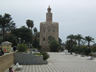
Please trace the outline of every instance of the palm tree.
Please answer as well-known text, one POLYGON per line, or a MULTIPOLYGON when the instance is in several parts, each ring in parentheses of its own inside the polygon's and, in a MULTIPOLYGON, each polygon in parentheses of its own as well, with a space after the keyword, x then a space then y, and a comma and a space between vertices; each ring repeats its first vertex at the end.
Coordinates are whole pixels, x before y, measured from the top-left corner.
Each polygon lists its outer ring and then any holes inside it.
POLYGON ((91 42, 95 39, 89 36, 86 36, 85 39, 88 43, 88 47, 90 47, 90 42, 91 42))
POLYGON ((12 20, 11 15, 5 13, 4 16, 0 15, 0 25, 2 26, 3 36, 3 42, 5 39, 5 29, 6 25, 8 25, 11 21, 12 20))
POLYGON ((29 29, 31 26, 31 30, 32 29, 34 25, 32 20, 28 20, 30 19, 26 20, 26 23, 29 29))
POLYGON ((67 39, 74 40, 74 35, 72 34, 68 36, 67 35, 67 39))
POLYGON ((34 33, 37 33, 37 28, 35 26, 34 31, 34 33))
POLYGON ((77 34, 79 35, 75 35, 75 37, 78 43, 78 46, 80 46, 80 43, 83 38, 81 34, 77 34))
POLYGON ((72 48, 77 45, 76 39, 76 35, 70 34, 72 35, 67 36, 67 39, 70 39, 66 41, 68 41, 69 46, 72 48))
POLYGON ((37 38, 37 30, 36 26, 33 30, 34 32, 34 37, 37 38))
POLYGON ((30 20, 30 24, 31 30, 33 28, 34 24, 32 20, 30 20))
POLYGON ((30 19, 26 20, 27 27, 30 28, 30 20, 28 20, 30 19))

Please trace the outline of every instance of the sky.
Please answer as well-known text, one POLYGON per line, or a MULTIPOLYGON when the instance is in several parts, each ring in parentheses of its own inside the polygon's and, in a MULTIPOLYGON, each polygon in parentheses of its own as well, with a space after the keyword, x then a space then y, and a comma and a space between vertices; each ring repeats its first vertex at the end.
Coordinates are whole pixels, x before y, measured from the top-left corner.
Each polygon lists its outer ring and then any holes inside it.
POLYGON ((34 27, 38 27, 37 28, 40 32, 40 22, 42 22, 46 20, 46 14, 48 6, 49 6, 49 4, 52 9, 53 16, 53 20, 54 22, 58 22, 59 24, 59 37, 64 41, 62 42, 66 41, 66 37, 71 34, 82 34, 84 36, 89 36, 87 35, 91 36, 96 39, 96 0, 0 0, 0 14, 9 13, 12 17, 14 21, 15 22, 17 27, 19 27, 25 25, 26 25, 26 20, 29 19, 33 20, 34 22, 34 27))

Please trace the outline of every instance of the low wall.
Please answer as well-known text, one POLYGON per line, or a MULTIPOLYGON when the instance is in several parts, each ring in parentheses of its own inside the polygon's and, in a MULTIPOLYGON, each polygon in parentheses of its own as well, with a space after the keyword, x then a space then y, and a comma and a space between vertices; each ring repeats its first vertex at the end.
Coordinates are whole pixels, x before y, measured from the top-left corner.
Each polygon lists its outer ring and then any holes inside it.
POLYGON ((8 68, 13 65, 14 61, 14 53, 11 53, 6 55, 0 56, 0 72, 3 72, 8 68))
POLYGON ((23 53, 15 53, 14 56, 15 58, 14 59, 15 65, 18 61, 19 64, 24 65, 34 65, 37 64, 35 65, 42 64, 48 64, 46 63, 48 62, 43 60, 43 56, 36 56, 31 54, 23 53))

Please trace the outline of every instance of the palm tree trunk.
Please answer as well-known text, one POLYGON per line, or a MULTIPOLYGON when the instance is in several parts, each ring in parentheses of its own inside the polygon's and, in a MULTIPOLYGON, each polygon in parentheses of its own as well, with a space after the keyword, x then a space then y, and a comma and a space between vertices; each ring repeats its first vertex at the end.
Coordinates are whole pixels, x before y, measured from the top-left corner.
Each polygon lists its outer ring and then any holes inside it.
POLYGON ((90 40, 88 43, 88 47, 90 47, 90 40))
POLYGON ((5 27, 4 26, 2 27, 3 31, 3 42, 5 39, 5 27))
POLYGON ((80 47, 80 39, 78 42, 78 46, 80 47))

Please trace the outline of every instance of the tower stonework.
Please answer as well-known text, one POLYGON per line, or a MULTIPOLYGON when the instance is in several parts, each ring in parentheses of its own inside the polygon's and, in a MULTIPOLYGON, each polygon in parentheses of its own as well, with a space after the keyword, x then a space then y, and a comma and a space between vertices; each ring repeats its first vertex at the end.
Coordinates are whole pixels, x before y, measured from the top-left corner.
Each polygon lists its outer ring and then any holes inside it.
POLYGON ((41 50, 44 51, 48 51, 46 52, 50 51, 49 45, 48 42, 48 37, 51 36, 53 37, 58 41, 59 30, 58 27, 59 29, 58 24, 57 22, 52 22, 52 15, 50 5, 47 10, 49 11, 46 13, 46 21, 45 22, 41 22, 40 25, 40 40, 41 50))

